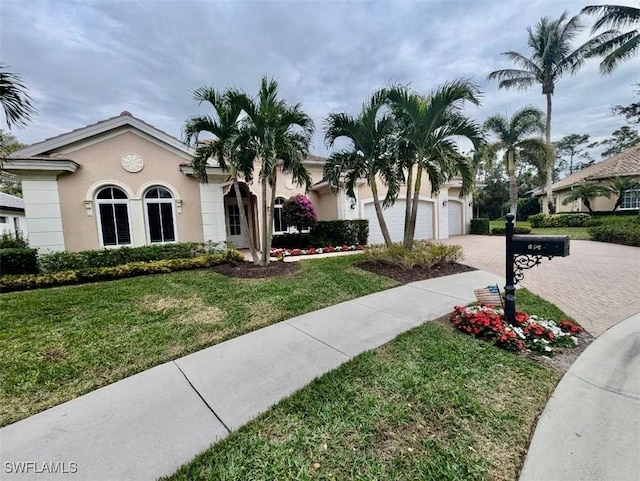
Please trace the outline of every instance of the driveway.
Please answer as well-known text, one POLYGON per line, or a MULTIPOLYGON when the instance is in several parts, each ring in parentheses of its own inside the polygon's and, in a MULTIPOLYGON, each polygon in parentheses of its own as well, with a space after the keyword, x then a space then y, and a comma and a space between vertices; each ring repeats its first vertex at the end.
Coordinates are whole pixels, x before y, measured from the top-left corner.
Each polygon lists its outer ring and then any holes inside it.
MULTIPOLYGON (((523 287, 555 304, 566 313, 575 318, 591 335, 598 336, 615 324, 640 312, 640 248, 628 246, 579 240, 570 240, 570 256, 563 258, 543 259, 540 265, 524 272, 523 287)), ((505 277, 505 237, 468 235, 453 237, 442 242, 462 245, 465 257, 463 263, 505 277)))

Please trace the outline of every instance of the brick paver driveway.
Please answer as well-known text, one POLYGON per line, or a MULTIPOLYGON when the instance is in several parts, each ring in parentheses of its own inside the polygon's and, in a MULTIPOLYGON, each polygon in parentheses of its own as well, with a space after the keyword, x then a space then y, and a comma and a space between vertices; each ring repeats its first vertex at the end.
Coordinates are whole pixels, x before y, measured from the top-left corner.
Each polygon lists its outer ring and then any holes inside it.
MULTIPOLYGON (((613 325, 635 314, 640 312, 640 248, 613 244, 576 240, 570 242, 570 256, 563 258, 543 259, 542 264, 524 272, 522 286, 555 304, 565 312, 574 318, 593 335, 597 336, 613 325)), ((505 277, 505 237, 467 235, 453 237, 443 242, 451 244, 458 244, 463 247, 465 256, 463 263, 505 277)))

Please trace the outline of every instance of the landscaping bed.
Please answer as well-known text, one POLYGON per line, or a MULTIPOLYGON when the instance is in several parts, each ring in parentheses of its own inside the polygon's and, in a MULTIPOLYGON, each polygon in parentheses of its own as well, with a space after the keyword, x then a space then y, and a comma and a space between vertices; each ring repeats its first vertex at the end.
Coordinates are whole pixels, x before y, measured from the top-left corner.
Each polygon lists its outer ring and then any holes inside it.
POLYGON ((476 270, 475 268, 454 262, 436 265, 431 267, 417 266, 410 268, 395 263, 376 261, 362 261, 355 264, 357 267, 395 280, 402 284, 461 273, 476 270))

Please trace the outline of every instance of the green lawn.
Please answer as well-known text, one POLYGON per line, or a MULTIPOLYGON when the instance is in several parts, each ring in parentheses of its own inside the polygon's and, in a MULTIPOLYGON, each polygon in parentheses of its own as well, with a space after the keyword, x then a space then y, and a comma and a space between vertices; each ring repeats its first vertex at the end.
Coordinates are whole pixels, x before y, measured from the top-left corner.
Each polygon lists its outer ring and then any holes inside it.
MULTIPOLYGON (((588 233, 589 227, 559 227, 557 228, 533 228, 531 234, 544 235, 569 235, 571 239, 582 240, 590 240, 591 238, 588 233)), ((505 228, 505 220, 492 220, 490 223, 490 229, 497 227, 505 228)), ((529 221, 517 221, 516 226, 530 227, 529 221)))
POLYGON ((353 265, 362 255, 301 261, 300 273, 280 278, 252 280, 231 279, 207 270, 190 271, 125 279, 116 281, 5 294, 0 295, 0 425, 8 424, 143 370, 259 328, 294 316, 397 285, 395 281, 357 269, 353 265))
MULTIPOLYGON (((559 378, 557 371, 458 332, 441 323, 428 323, 402 335, 379 349, 367 352, 313 382, 208 450, 167 478, 173 481, 204 479, 214 481, 247 479, 258 480, 291 479, 350 480, 516 480, 535 422, 559 378)), ((561 318, 566 317, 553 306, 526 292, 518 292, 519 307, 541 315, 556 314, 561 318)))

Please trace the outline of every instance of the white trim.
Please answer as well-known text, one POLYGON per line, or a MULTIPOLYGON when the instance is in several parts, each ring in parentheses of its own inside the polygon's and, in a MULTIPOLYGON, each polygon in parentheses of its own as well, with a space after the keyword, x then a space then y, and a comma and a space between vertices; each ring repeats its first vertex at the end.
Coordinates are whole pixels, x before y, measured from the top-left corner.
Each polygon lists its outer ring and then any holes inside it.
POLYGON ((283 218, 282 220, 284 201, 285 203, 288 199, 286 197, 282 196, 276 196, 274 202, 274 216, 273 220, 274 224, 273 229, 273 235, 280 235, 285 234, 289 232, 288 228, 284 231, 278 231, 276 230, 275 221, 275 215, 276 209, 280 209, 280 214, 282 221, 283 224, 284 222, 283 218), (284 200, 283 204, 279 205, 276 203, 278 199, 282 199, 284 200))
POLYGON ((79 167, 79 164, 71 160, 53 159, 55 160, 33 159, 10 158, 6 159, 2 170, 17 175, 23 174, 26 171, 33 171, 45 173, 56 176, 66 172, 75 173, 79 167))

